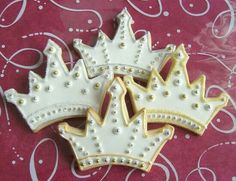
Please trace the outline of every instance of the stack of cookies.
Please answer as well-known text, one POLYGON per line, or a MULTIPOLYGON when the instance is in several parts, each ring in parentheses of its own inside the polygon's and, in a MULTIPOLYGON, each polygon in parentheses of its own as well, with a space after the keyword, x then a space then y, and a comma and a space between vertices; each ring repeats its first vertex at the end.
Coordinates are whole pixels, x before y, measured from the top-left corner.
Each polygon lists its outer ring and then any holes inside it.
POLYGON ((202 135, 213 118, 228 102, 228 95, 223 93, 217 97, 211 98, 205 98, 205 76, 201 75, 198 79, 190 83, 186 66, 188 60, 188 56, 183 45, 176 47, 170 44, 163 49, 151 51, 151 38, 148 32, 140 38, 136 39, 131 27, 133 19, 125 8, 117 17, 119 25, 115 36, 112 40, 100 31, 96 45, 92 47, 86 45, 79 39, 74 39, 74 46, 83 59, 77 61, 73 69, 69 71, 62 58, 61 48, 53 41, 49 40, 44 52, 47 57, 47 66, 45 79, 32 72, 29 73, 29 81, 30 89, 28 94, 21 94, 12 89, 7 90, 5 94, 7 101, 16 105, 32 131, 36 132, 49 125, 68 118, 87 116, 85 130, 74 127, 65 122, 60 122, 58 127, 60 135, 69 142, 75 155, 80 169, 85 170, 100 166, 114 164, 123 165, 149 171, 157 156, 164 144, 173 137, 174 129, 172 125, 181 127, 198 135, 202 135), (159 73, 167 61, 173 61, 166 79, 164 80, 159 73), (105 116, 101 118, 99 111, 107 93, 110 97, 105 116), (130 119, 125 99, 127 89, 131 100, 134 116, 130 119), (166 124, 162 128, 147 130, 147 123, 166 124), (147 82, 146 88, 134 81, 138 79, 147 82))

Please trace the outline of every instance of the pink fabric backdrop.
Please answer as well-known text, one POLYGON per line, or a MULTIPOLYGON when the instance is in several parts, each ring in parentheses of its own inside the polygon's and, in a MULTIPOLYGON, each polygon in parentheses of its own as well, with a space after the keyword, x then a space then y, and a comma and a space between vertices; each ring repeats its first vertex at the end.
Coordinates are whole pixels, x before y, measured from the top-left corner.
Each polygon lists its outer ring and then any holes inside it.
POLYGON ((46 61, 45 57, 39 59, 49 37, 61 46, 63 51, 63 56, 69 67, 71 62, 76 61, 79 57, 74 51, 72 44, 73 38, 82 38, 85 43, 93 46, 97 37, 97 33, 100 28, 111 37, 115 34, 115 23, 112 19, 126 6, 135 21, 133 27, 134 31, 141 29, 150 30, 152 37, 153 49, 162 48, 169 43, 177 44, 184 43, 190 56, 188 66, 191 81, 203 73, 207 76, 207 88, 210 95, 215 95, 224 90, 231 96, 231 100, 225 110, 221 111, 214 119, 203 136, 199 137, 177 127, 173 140, 169 141, 163 149, 151 171, 147 173, 127 167, 107 166, 83 172, 78 171, 77 166, 73 164, 73 155, 68 143, 57 134, 56 125, 49 126, 36 134, 32 133, 15 107, 5 102, 3 95, 0 104, 0 180, 86 180, 166 180, 200 180, 205 179, 210 181, 214 179, 236 181, 236 131, 235 110, 236 88, 235 83, 236 61, 236 35, 234 10, 236 6, 236 1, 220 0, 200 0, 159 1, 151 0, 147 1, 99 0, 95 1, 89 0, 73 0, 69 1, 55 0, 6 0, 0 2, 0 93, 9 88, 14 88, 21 92, 28 93, 28 71, 32 70, 44 76, 46 61))

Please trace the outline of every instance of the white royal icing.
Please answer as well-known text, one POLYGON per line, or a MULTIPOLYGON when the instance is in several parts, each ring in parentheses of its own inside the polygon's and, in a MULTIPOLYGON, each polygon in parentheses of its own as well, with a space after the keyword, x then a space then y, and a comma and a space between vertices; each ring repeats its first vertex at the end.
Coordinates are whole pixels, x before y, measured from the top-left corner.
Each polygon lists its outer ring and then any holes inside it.
POLYGON ((107 69, 112 68, 115 74, 119 74, 123 75, 130 74, 135 77, 143 79, 147 79, 153 67, 160 70, 166 62, 169 56, 171 55, 175 48, 175 46, 171 44, 166 46, 166 48, 158 50, 152 51, 151 44, 151 36, 149 31, 142 37, 137 40, 134 35, 131 25, 133 22, 133 20, 126 8, 117 16, 119 24, 116 34, 112 41, 106 34, 101 31, 99 32, 98 39, 95 46, 91 47, 82 43, 82 40, 78 39, 74 39, 74 47, 80 54, 84 60, 85 64, 87 68, 89 77, 93 77, 100 74, 107 69))
POLYGON ((61 136, 68 140, 72 147, 81 170, 92 168, 103 165, 114 164, 125 165, 141 169, 145 171, 149 171, 156 157, 160 150, 168 140, 172 138, 175 129, 169 125, 153 130, 147 130, 146 113, 144 108, 130 119, 128 115, 125 100, 126 89, 123 82, 120 78, 115 78, 108 89, 111 98, 103 121, 101 118, 93 109, 89 109, 87 115, 87 122, 85 130, 81 130, 64 123, 59 124, 59 129, 61 136))
POLYGON ((61 53, 62 55, 61 49, 56 43, 51 40, 49 40, 45 49, 44 52, 47 57, 47 65, 45 78, 42 78, 33 72, 29 71, 29 82, 30 86, 29 90, 29 94, 20 94, 15 91, 15 89, 8 89, 5 93, 8 102, 15 104, 25 119, 27 123, 33 131, 37 131, 42 128, 50 124, 62 119, 85 115, 88 107, 92 107, 97 111, 99 110, 99 106, 101 103, 102 97, 106 83, 113 78, 113 74, 108 71, 101 75, 93 79, 89 79, 84 65, 83 60, 78 60, 74 67, 71 71, 68 70, 62 58, 61 53))
POLYGON ((189 81, 186 65, 188 57, 183 45, 180 45, 177 49, 173 54, 173 63, 166 80, 163 80, 159 73, 155 70, 153 70, 149 78, 147 88, 145 88, 134 82, 132 76, 125 76, 124 80, 132 98, 133 106, 136 112, 143 108, 147 109, 149 121, 154 122, 161 122, 174 124, 188 129, 196 133, 201 135, 204 131, 209 123, 217 113, 222 107, 226 106, 228 100, 228 96, 224 93, 217 97, 211 98, 205 98, 205 76, 201 75, 198 79, 191 83, 189 81))

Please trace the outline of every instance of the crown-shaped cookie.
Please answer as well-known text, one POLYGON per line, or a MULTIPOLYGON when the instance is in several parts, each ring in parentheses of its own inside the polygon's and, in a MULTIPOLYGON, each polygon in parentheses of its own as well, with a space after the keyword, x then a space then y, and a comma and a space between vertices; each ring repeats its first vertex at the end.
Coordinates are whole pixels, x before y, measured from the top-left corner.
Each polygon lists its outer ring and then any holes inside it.
POLYGON ((189 58, 183 46, 181 44, 173 54, 173 62, 166 80, 163 80, 159 73, 154 68, 149 78, 147 88, 145 88, 134 82, 133 78, 130 76, 125 76, 124 80, 128 90, 132 98, 132 103, 136 113, 144 107, 147 109, 148 121, 153 122, 168 123, 180 126, 200 135, 202 135, 209 123, 222 107, 226 106, 229 97, 223 93, 220 96, 212 98, 204 98, 205 90, 205 76, 201 75, 198 79, 190 83, 186 67, 186 64, 189 58))
POLYGON ((50 40, 49 40, 43 54, 47 55, 47 65, 45 78, 42 78, 31 71, 29 73, 29 94, 19 94, 13 89, 8 89, 5 93, 8 102, 15 104, 25 119, 30 128, 35 132, 44 127, 59 120, 60 120, 77 116, 85 116, 88 107, 93 107, 97 111, 101 102, 102 96, 101 96, 104 91, 104 87, 108 80, 113 80, 113 75, 109 71, 95 78, 91 79, 88 78, 87 73, 83 61, 79 60, 71 71, 69 72, 62 58, 61 53, 62 55, 61 48, 57 44, 50 40))
POLYGON ((172 126, 168 125, 158 129, 152 130, 147 130, 146 114, 144 109, 135 114, 133 118, 129 119, 125 102, 126 87, 120 78, 115 78, 109 87, 108 92, 111 98, 105 116, 103 120, 92 108, 88 110, 85 131, 71 126, 66 123, 59 123, 59 131, 62 137, 69 141, 81 170, 85 170, 104 165, 114 164, 130 166, 141 169, 145 171, 149 171, 160 150, 168 140, 172 138, 175 129, 172 126))
POLYGON ((132 18, 128 12, 126 8, 117 16, 119 25, 115 36, 113 40, 109 39, 109 37, 101 31, 99 32, 98 39, 95 46, 91 47, 82 43, 82 40, 78 39, 74 39, 74 46, 84 60, 86 68, 87 68, 89 77, 93 77, 100 74, 107 69, 112 68, 115 74, 125 75, 130 74, 137 78, 146 79, 148 78, 153 67, 160 70, 166 62, 169 57, 175 49, 175 45, 169 45, 164 49, 152 51, 151 44, 151 37, 149 32, 144 35, 144 36, 137 40, 136 39, 131 27, 131 25, 133 22, 132 18))

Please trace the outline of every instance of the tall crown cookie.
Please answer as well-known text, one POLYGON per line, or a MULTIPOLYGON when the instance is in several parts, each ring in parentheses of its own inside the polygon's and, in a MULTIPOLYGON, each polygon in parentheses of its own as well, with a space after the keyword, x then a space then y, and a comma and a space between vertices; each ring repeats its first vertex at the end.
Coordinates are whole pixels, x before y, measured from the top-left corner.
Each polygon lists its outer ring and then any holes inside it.
POLYGON ((99 166, 112 164, 131 166, 145 171, 149 171, 160 150, 168 140, 172 138, 175 129, 172 126, 168 125, 158 129, 152 130, 147 130, 146 113, 145 108, 136 113, 133 118, 129 119, 125 102, 126 87, 120 78, 115 78, 109 87, 108 92, 111 98, 103 121, 101 118, 92 108, 88 109, 86 127, 84 131, 71 126, 66 123, 59 123, 59 131, 62 137, 69 141, 77 160, 79 166, 81 170, 85 170, 99 166))
POLYGON ((82 40, 78 39, 74 39, 74 47, 80 54, 84 60, 86 68, 87 68, 89 77, 93 77, 98 75, 102 73, 106 69, 112 68, 115 74, 125 75, 130 74, 137 78, 146 79, 149 77, 152 68, 157 68, 157 70, 160 70, 166 62, 169 57, 175 49, 175 45, 169 45, 164 49, 152 51, 151 44, 151 36, 149 32, 139 39, 137 41, 131 27, 133 20, 126 8, 117 16, 119 25, 115 36, 113 40, 109 39, 109 37, 101 31, 99 32, 98 39, 95 46, 91 47, 82 43, 82 40))
POLYGON ((148 119, 151 122, 169 123, 180 126, 200 135, 202 135, 210 122, 222 107, 226 106, 229 97, 223 93, 220 96, 212 98, 204 98, 205 90, 205 76, 201 75, 198 79, 191 83, 190 84, 186 66, 186 64, 189 58, 185 50, 183 45, 180 45, 174 53, 173 56, 173 63, 169 73, 165 81, 161 77, 158 72, 154 69, 149 78, 147 88, 145 88, 134 82, 132 76, 125 76, 124 80, 128 90, 132 98, 132 103, 136 113, 144 107, 147 109, 148 119))
POLYGON ((97 111, 101 102, 102 96, 101 96, 104 91, 104 86, 108 81, 113 79, 113 74, 110 74, 109 71, 95 78, 91 79, 88 78, 87 73, 83 61, 79 60, 71 71, 69 72, 62 58, 61 53, 62 55, 61 48, 57 44, 50 40, 49 40, 43 54, 47 55, 47 65, 45 78, 42 78, 38 75, 30 71, 29 74, 29 94, 19 94, 13 89, 8 89, 5 93, 8 102, 14 103, 25 119, 30 128, 35 132, 48 125, 62 119, 85 115, 88 107, 93 107, 97 111))

